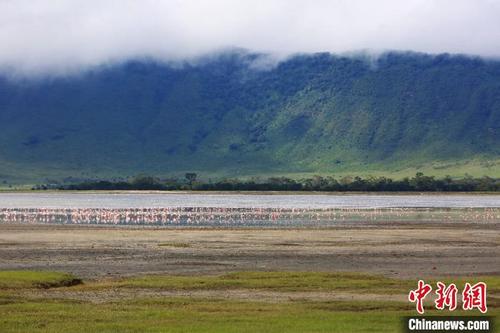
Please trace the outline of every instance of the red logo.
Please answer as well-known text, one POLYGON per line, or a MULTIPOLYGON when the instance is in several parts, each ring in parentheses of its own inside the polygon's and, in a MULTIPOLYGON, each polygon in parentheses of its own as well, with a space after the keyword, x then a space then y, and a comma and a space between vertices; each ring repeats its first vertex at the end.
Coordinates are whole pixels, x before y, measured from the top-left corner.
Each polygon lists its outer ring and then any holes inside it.
MULTIPOLYGON (((483 281, 472 285, 466 282, 462 294, 462 309, 467 311, 477 309, 483 313, 487 313, 487 307, 486 296, 487 286, 483 281)), ((446 308, 450 311, 454 311, 458 305, 458 287, 453 283, 447 286, 441 282, 437 282, 437 288, 435 292, 437 296, 434 302, 435 308, 439 310, 443 310, 446 308)), ((417 289, 410 291, 408 297, 409 301, 416 304, 416 309, 419 314, 424 314, 424 298, 432 291, 432 287, 421 280, 418 281, 417 289)))
POLYGON ((416 309, 418 313, 423 314, 424 312, 423 301, 427 295, 431 292, 432 288, 430 285, 426 284, 423 280, 419 280, 418 283, 418 288, 415 290, 410 291, 409 295, 408 296, 410 302, 415 302, 416 304, 416 309))
POLYGON ((455 284, 451 284, 447 287, 443 282, 437 282, 438 289, 436 290, 437 298, 435 301, 435 305, 436 309, 442 310, 446 307, 448 307, 449 311, 454 311, 457 307, 457 297, 458 289, 455 284))
POLYGON ((483 282, 479 282, 472 286, 468 283, 466 283, 462 294, 463 308, 465 310, 472 310, 475 308, 479 309, 483 313, 487 313, 486 294, 487 285, 483 282))

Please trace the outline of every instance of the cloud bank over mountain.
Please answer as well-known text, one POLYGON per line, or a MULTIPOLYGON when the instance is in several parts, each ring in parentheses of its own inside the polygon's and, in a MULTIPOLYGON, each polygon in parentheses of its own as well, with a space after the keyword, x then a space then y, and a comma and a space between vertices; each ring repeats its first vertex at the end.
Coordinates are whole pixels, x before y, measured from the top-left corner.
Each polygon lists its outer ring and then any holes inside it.
POLYGON ((190 59, 234 47, 268 53, 280 59, 294 53, 325 52, 341 53, 362 50, 381 52, 388 50, 408 50, 431 53, 461 53, 493 57, 500 57, 500 0, 319 0, 313 1, 281 0, 73 0, 0 0, 0 69, 19 74, 58 74, 72 72, 85 68, 142 57, 163 61, 176 61, 190 59))

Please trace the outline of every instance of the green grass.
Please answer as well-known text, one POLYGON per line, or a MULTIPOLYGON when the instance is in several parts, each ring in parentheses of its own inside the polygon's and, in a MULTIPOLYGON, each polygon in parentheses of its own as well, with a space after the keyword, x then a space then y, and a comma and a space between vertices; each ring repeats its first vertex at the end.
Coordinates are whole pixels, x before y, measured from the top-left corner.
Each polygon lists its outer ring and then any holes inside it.
MULTIPOLYGON (((99 290, 111 288, 174 290, 213 290, 246 289, 266 290, 279 292, 310 291, 336 291, 371 294, 403 294, 416 287, 416 281, 411 280, 393 279, 381 276, 356 273, 293 272, 239 272, 222 275, 208 275, 196 276, 174 275, 150 275, 89 283, 75 287, 81 290, 99 290)), ((487 283, 489 292, 494 293, 500 293, 500 277, 492 276, 478 276, 472 277, 429 279, 425 281, 434 286, 438 280, 448 284, 453 282, 461 289, 465 282, 475 283, 481 281, 487 283)))
POLYGON ((339 310, 326 303, 297 303, 277 304, 214 300, 184 299, 140 300, 129 302, 120 302, 95 305, 86 303, 54 301, 29 301, 0 305, 0 331, 5 333, 14 332, 76 332, 208 332, 343 332, 399 332, 399 318, 406 313, 401 310, 392 310, 380 312, 380 309, 364 311, 368 304, 351 302, 345 304, 347 310, 339 310))
MULTIPOLYGON (((259 174, 262 178, 276 176, 283 176, 295 179, 309 178, 315 175, 325 176, 335 176, 337 179, 348 176, 353 177, 358 176, 364 178, 371 177, 386 177, 398 180, 408 177, 413 177, 417 172, 421 172, 429 176, 434 176, 440 178, 450 175, 454 178, 462 178, 468 175, 475 177, 482 177, 486 175, 495 178, 500 178, 500 160, 495 158, 493 159, 483 159, 475 158, 468 160, 462 160, 447 162, 434 161, 420 162, 407 162, 405 163, 397 162, 386 164, 370 164, 350 165, 347 167, 333 171, 328 171, 318 170, 317 172, 285 173, 267 173, 259 174)), ((251 178, 251 175, 246 178, 251 178)))
POLYGON ((487 284, 487 289, 488 293, 500 294, 500 276, 477 276, 473 277, 466 277, 452 278, 450 277, 437 280, 430 281, 434 286, 436 281, 441 281, 446 284, 455 283, 460 290, 461 290, 466 282, 473 284, 479 282, 483 282, 487 284))
MULTIPOLYGON (((66 280, 71 276, 63 273, 12 271, 0 273, 0 282, 11 287, 0 291, 0 333, 33 332, 37 333, 96 332, 113 333, 152 332, 206 332, 211 333, 244 332, 337 332, 341 333, 386 332, 401 332, 401 317, 415 314, 414 305, 406 302, 388 301, 313 301, 297 300, 272 303, 231 299, 205 299, 193 297, 139 297, 114 301, 104 301, 96 304, 85 301, 50 297, 50 289, 40 297, 33 288, 43 283, 66 280), (22 295, 24 288, 35 292, 22 295)), ((87 292, 108 294, 117 288, 203 289, 242 288, 281 291, 353 291, 362 295, 375 292, 380 294, 391 293, 405 293, 416 285, 416 281, 404 281, 362 274, 342 273, 242 272, 217 276, 148 276, 101 282, 89 282, 84 285, 62 288, 66 292, 87 292)), ((459 285, 463 281, 474 282, 479 279, 488 283, 490 292, 498 289, 500 277, 475 278, 450 279, 459 285)), ((499 307, 490 303, 489 316, 500 316, 499 307)), ((442 315, 447 313, 434 311, 427 308, 427 315, 442 315)), ((453 312, 455 315, 472 313, 453 312)))
POLYGON ((81 280, 70 274, 57 272, 43 271, 0 271, 0 289, 12 289, 35 288, 48 288, 68 286, 72 286, 81 283, 81 280))
MULTIPOLYGON (((408 304, 395 302, 364 302, 358 301, 269 303, 220 300, 208 300, 188 298, 166 298, 164 299, 146 299, 95 304, 72 301, 48 300, 28 300, 0 305, 0 331, 5 333, 16 332, 38 332, 42 333, 75 332, 212 332, 222 333, 229 332, 336 332, 342 333, 357 332, 400 332, 400 323, 401 317, 415 314, 408 304)), ((498 310, 492 310, 489 315, 499 315, 498 310)), ((439 314, 430 310, 429 314, 439 314)))
POLYGON ((81 287, 85 289, 122 288, 145 288, 171 290, 195 290, 224 289, 259 289, 277 291, 331 291, 335 290, 374 293, 397 293, 409 290, 412 285, 408 281, 385 278, 386 277, 352 273, 292 272, 240 272, 217 276, 194 276, 156 275, 129 278, 86 285, 81 287))
MULTIPOLYGON (((393 294, 404 293, 414 287, 415 281, 388 278, 383 276, 354 273, 298 272, 239 272, 222 275, 203 275, 199 276, 175 275, 150 275, 92 282, 81 284, 81 280, 67 273, 45 271, 0 271, 0 289, 45 288, 74 286, 73 289, 84 290, 95 290, 111 288, 130 288, 172 290, 206 290, 253 289, 288 292, 299 291, 338 291, 381 294, 393 294)), ((474 283, 482 281, 487 283, 489 292, 500 293, 500 278, 495 276, 486 276, 484 277, 472 277, 448 278, 427 280, 429 284, 434 284, 438 281, 449 283, 453 282, 460 287, 466 282, 474 283)), ((184 243, 178 246, 184 247, 184 243)), ((170 244, 165 246, 176 246, 170 244)))

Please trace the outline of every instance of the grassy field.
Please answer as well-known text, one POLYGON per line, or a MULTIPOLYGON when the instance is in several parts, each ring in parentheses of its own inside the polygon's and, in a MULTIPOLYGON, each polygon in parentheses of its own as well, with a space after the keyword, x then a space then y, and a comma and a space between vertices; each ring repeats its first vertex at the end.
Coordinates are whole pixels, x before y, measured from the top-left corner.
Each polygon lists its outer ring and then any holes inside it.
MULTIPOLYGON (((383 276, 353 273, 294 272, 238 272, 229 274, 210 276, 153 275, 97 282, 75 286, 74 290, 95 290, 124 288, 176 290, 216 290, 239 289, 268 290, 282 292, 312 292, 316 291, 331 292, 350 292, 358 294, 406 294, 410 289, 415 287, 415 281, 387 278, 383 276)), ((452 278, 439 279, 445 283, 454 283, 461 287, 465 282, 476 282, 481 281, 486 283, 490 293, 500 293, 500 277, 484 276, 482 277, 452 278)), ((427 282, 434 285, 438 280, 433 279, 427 282)))
MULTIPOLYGON (((462 178, 466 176, 479 177, 487 176, 495 178, 500 178, 500 158, 473 158, 463 160, 422 162, 414 161, 401 164, 396 162, 388 164, 375 164, 377 163, 351 165, 333 170, 327 170, 319 169, 315 171, 260 171, 237 173, 202 171, 198 171, 198 178, 204 181, 210 179, 215 181, 227 178, 237 178, 241 180, 247 180, 256 178, 263 179, 271 177, 286 177, 297 180, 305 178, 310 178, 316 175, 325 177, 332 176, 338 179, 345 177, 353 177, 358 176, 363 178, 372 177, 386 177, 396 180, 415 176, 416 172, 421 172, 428 176, 440 178, 450 175, 454 178, 462 178)), ((75 177, 74 171, 58 169, 54 170, 48 169, 35 173, 20 166, 12 165, 9 169, 9 179, 6 183, 0 182, 0 191, 30 191, 33 186, 46 183, 48 179, 60 181, 67 177, 75 177)), ((104 173, 88 178, 109 179, 123 177, 138 176, 134 172, 119 174, 114 172, 104 173)), ((162 178, 184 178, 184 172, 174 172, 170 173, 152 173, 152 175, 162 178)))
POLYGON ((102 282, 79 286, 75 289, 92 290, 112 288, 128 288, 174 290, 215 290, 244 289, 263 290, 283 292, 295 292, 300 291, 304 292, 321 291, 325 292, 338 291, 362 293, 391 294, 404 293, 411 285, 405 280, 388 279, 380 276, 374 276, 362 274, 346 273, 339 274, 323 273, 288 272, 240 272, 216 276, 171 276, 167 275, 138 277, 102 282))
MULTIPOLYGON (((256 332, 401 332, 401 317, 415 314, 412 305, 405 301, 383 300, 384 295, 393 294, 404 296, 415 285, 415 281, 399 280, 363 274, 343 273, 244 272, 213 276, 148 276, 99 281, 81 281, 69 274, 52 272, 14 271, 2 271, 0 275, 0 332, 256 332), (250 293, 258 291, 281 292, 322 292, 329 294, 352 292, 352 300, 325 300, 310 298, 295 298, 285 301, 260 301, 252 299, 222 297, 223 290, 245 290, 250 293), (149 296, 143 290, 186 290, 194 292, 192 296, 177 297, 149 296), (220 297, 198 297, 196 290, 211 290, 220 293, 220 297), (90 293, 100 295, 97 301, 82 300, 81 296, 90 293), (113 298, 121 290, 133 291, 125 297, 113 298), (377 294, 379 299, 363 299, 358 296, 377 294)), ((480 279, 488 283, 490 295, 497 297, 500 290, 500 277, 478 277, 463 279, 472 282, 480 279)), ((491 298, 489 315, 499 316, 498 298, 491 298)), ((462 279, 453 279, 460 285, 462 279)), ((430 310, 429 314, 438 314, 430 310)))
POLYGON ((80 284, 81 280, 70 274, 57 272, 37 271, 0 271, 0 289, 12 289, 35 288, 47 288, 69 286, 80 284))

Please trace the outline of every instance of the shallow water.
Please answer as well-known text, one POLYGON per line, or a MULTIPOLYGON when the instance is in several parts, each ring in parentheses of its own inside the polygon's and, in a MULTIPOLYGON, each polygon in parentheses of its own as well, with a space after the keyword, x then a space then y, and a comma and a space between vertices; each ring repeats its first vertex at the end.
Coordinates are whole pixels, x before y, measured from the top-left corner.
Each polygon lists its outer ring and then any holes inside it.
POLYGON ((143 208, 205 207, 236 208, 284 208, 293 209, 361 208, 359 209, 381 208, 487 208, 500 207, 500 195, 478 195, 456 194, 448 195, 444 194, 400 195, 372 194, 274 194, 211 194, 161 193, 0 193, 0 208, 52 208, 56 209, 73 208, 105 208, 110 209, 143 208))

